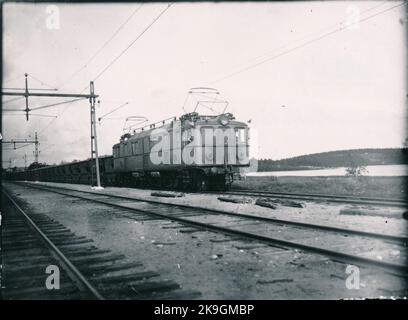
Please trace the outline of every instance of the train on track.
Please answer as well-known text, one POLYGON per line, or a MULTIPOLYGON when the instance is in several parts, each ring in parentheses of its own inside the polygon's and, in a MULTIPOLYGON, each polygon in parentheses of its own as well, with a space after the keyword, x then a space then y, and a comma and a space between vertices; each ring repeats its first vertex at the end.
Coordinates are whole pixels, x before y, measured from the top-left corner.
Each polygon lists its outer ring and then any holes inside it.
MULTIPOLYGON (((168 189, 197 191, 206 190, 228 190, 233 181, 240 178, 240 168, 249 166, 249 127, 245 122, 237 121, 231 113, 224 113, 217 115, 201 115, 197 112, 193 112, 142 127, 122 135, 119 142, 113 146, 113 156, 104 156, 99 158, 99 169, 102 186, 156 187, 168 189)), ((95 160, 88 160, 58 165, 48 166, 17 172, 12 172, 5 175, 5 179, 88 184, 94 184, 96 173, 95 160)))

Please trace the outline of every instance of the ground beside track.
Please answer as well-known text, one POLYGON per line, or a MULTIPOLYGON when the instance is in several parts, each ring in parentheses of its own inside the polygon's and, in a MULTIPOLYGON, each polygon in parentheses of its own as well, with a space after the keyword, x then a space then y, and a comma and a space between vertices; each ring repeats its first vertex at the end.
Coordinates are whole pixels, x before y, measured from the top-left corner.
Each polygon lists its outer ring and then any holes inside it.
POLYGON ((339 176, 319 177, 283 176, 279 177, 269 176, 248 176, 243 180, 234 182, 233 187, 239 189, 246 189, 278 192, 297 193, 309 193, 334 195, 375 197, 384 198, 393 198, 405 200, 408 198, 408 177, 374 177, 370 176, 350 177, 339 176))
MULTIPOLYGON (((345 264, 334 262, 321 256, 245 243, 241 240, 229 241, 228 237, 207 232, 192 232, 176 223, 140 219, 131 213, 51 193, 10 185, 12 193, 25 202, 30 209, 43 212, 59 221, 79 234, 92 238, 99 247, 125 254, 130 259, 143 260, 148 268, 168 276, 169 280, 177 281, 184 289, 193 290, 199 289, 204 299, 274 299, 297 298, 337 298, 370 297, 397 295, 403 279, 387 273, 383 273, 367 268, 361 268, 361 287, 358 291, 345 289, 345 264)), ((177 201, 193 203, 201 197, 200 203, 210 205, 219 201, 208 201, 215 195, 188 195, 183 199, 160 199, 164 201, 177 201)), ((116 188, 108 188, 104 192, 141 197, 151 193, 146 190, 140 190, 116 188)), ((239 206, 244 206, 248 210, 248 205, 239 205, 221 202, 223 209, 239 206)), ((88 186, 57 184, 61 186, 89 190, 88 186)), ((396 221, 385 225, 403 225, 402 219, 391 219, 396 221)), ((290 215, 287 211, 295 208, 280 208, 280 214, 290 215)))
MULTIPOLYGON (((247 214, 251 214, 278 219, 328 225, 343 228, 348 228, 365 231, 408 236, 407 220, 402 219, 402 214, 407 209, 368 205, 360 206, 338 203, 303 201, 295 201, 303 204, 305 208, 296 208, 285 206, 278 206, 275 210, 258 206, 253 203, 241 204, 222 202, 218 200, 218 196, 213 194, 207 194, 189 193, 180 198, 167 198, 151 196, 151 190, 142 189, 108 187, 97 193, 103 193, 116 195, 127 196, 170 203, 190 205, 204 208, 215 209, 247 214), (361 210, 368 213, 372 212, 374 215, 346 215, 340 213, 347 209, 354 210, 361 210)), ((85 185, 44 182, 39 182, 38 185, 54 186, 58 186, 70 188, 81 191, 93 191, 89 186, 85 185)), ((253 202, 258 197, 245 197, 253 202)))

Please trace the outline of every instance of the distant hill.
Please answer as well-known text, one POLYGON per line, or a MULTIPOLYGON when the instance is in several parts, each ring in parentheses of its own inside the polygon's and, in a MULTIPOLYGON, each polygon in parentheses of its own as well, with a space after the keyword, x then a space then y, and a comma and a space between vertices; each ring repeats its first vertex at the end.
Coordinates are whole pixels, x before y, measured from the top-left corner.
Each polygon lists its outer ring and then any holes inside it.
POLYGON ((314 169, 319 168, 342 167, 358 166, 379 165, 404 164, 408 164, 408 152, 406 148, 387 148, 385 149, 361 149, 334 151, 299 156, 280 160, 262 159, 258 160, 258 171, 270 171, 291 170, 314 169))

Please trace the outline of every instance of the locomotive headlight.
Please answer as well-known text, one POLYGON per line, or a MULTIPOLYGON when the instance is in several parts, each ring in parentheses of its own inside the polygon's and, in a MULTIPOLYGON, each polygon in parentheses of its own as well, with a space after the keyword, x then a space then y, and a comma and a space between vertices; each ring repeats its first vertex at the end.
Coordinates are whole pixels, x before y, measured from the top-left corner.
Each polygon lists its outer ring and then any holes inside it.
POLYGON ((223 126, 224 126, 228 125, 229 121, 229 119, 223 115, 221 115, 218 119, 219 123, 223 126))

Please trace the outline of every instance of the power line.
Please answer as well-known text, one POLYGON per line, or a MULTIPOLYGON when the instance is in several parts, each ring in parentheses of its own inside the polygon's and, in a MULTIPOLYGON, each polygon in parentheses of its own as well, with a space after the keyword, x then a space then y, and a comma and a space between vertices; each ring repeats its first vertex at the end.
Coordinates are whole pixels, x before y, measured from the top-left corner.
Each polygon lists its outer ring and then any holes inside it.
POLYGON ((50 104, 46 105, 33 108, 29 109, 32 110, 37 110, 51 107, 60 105, 74 102, 79 101, 85 99, 83 98, 77 98, 79 99, 74 99, 66 101, 64 101, 57 103, 50 104))
MULTIPOLYGON (((30 91, 57 91, 57 89, 50 88, 44 89, 46 88, 29 88, 30 91)), ((27 90, 24 88, 11 88, 7 87, 9 88, 2 88, 2 90, 15 90, 20 91, 27 90)))
MULTIPOLYGON (((132 12, 132 13, 125 21, 101 47, 85 64, 85 65, 76 72, 66 81, 64 85, 60 86, 60 88, 62 87, 69 81, 77 74, 85 68, 86 68, 89 63, 109 44, 120 31, 142 7, 143 3, 132 12)), ((58 117, 62 115, 65 111, 71 104, 73 102, 77 101, 77 99, 71 101, 63 103, 69 103, 69 105, 64 108, 57 116, 53 116, 53 118, 45 128, 39 132, 39 134, 43 133, 58 117)), ((31 75, 28 75, 32 78, 38 81, 42 84, 46 84, 44 82, 31 75)), ((5 81, 10 82, 18 79, 23 77, 21 76, 5 81)), ((56 104, 40 107, 34 109, 38 109, 53 106, 58 104, 56 104)), ((17 97, 19 98, 9 100, 8 102, 15 101, 24 97, 17 97)), ((58 90, 51 86, 47 85, 48 86, 56 90, 58 90)), ((81 94, 88 86, 79 93, 81 94)), ((12 111, 17 111, 16 109, 12 111)))
POLYGON ((19 100, 25 98, 23 97, 15 97, 17 98, 10 99, 6 101, 5 101, 1 104, 5 105, 4 104, 19 100))
POLYGON ((25 144, 25 145, 13 148, 3 148, 3 150, 15 150, 23 148, 28 146, 32 144, 30 142, 29 144, 25 144))
MULTIPOLYGON (((265 59, 257 63, 251 65, 240 70, 218 79, 210 83, 213 84, 219 82, 254 68, 260 65, 275 59, 290 53, 296 50, 311 44, 331 35, 339 32, 345 30, 344 25, 334 30, 324 34, 318 37, 303 43, 299 45, 271 57, 265 59)), ((405 0, 404 2, 394 6, 388 8, 364 18, 359 21, 361 23, 366 21, 386 12, 401 6, 405 4, 405 0)))
MULTIPOLYGON (((312 37, 313 36, 320 34, 321 32, 331 30, 331 29, 339 26, 340 25, 344 24, 346 21, 343 20, 341 21, 326 27, 320 29, 303 37, 293 40, 295 41, 288 42, 273 49, 268 51, 267 52, 263 54, 246 61, 235 66, 236 69, 246 64, 253 62, 255 62, 260 59, 275 53, 277 51, 285 48, 290 46, 293 42, 297 43, 308 39, 312 37)), ((362 14, 366 13, 386 4, 386 2, 381 2, 380 4, 376 5, 360 12, 362 14)))
POLYGON ((143 3, 135 9, 131 14, 119 27, 105 43, 94 53, 84 65, 70 76, 69 79, 59 86, 59 90, 63 87, 70 81, 78 74, 83 70, 88 67, 88 66, 96 57, 116 36, 123 28, 133 17, 141 8, 143 5, 143 3))
POLYGON ((4 81, 3 84, 11 82, 19 79, 24 77, 25 76, 21 75, 14 78, 10 79, 4 81))
POLYGON ((40 83, 41 85, 46 86, 54 90, 58 90, 55 87, 48 84, 37 78, 30 74, 26 74, 29 76, 33 79, 40 83))
POLYGON ((109 112, 98 118, 99 123, 104 117, 105 117, 110 114, 111 114, 121 108, 129 104, 129 102, 126 102, 122 104, 109 112))
MULTIPOLYGON (((95 77, 93 81, 95 81, 105 73, 122 55, 146 32, 173 4, 174 3, 170 3, 140 34, 115 58, 95 77)), ((38 133, 39 135, 48 129, 56 119, 57 118, 53 119, 52 119, 48 125, 38 133)), ((61 112, 58 116, 59 117, 67 110, 70 105, 69 103, 61 112)), ((84 92, 88 87, 89 89, 89 85, 88 84, 80 93, 84 92)))
POLYGON ((174 4, 170 3, 164 10, 162 10, 160 14, 143 30, 127 47, 116 57, 92 80, 95 81, 103 75, 119 58, 129 49, 133 46, 136 41, 142 37, 144 33, 148 31, 153 25, 156 21, 158 21, 163 14, 174 4))
MULTIPOLYGON (((52 115, 38 114, 34 114, 30 113, 30 116, 45 117, 53 118, 57 118, 57 116, 56 115, 52 115)), ((25 114, 23 114, 6 114, 3 116, 21 116, 25 114)), ((20 110, 13 110, 16 111, 22 111, 20 110)))
MULTIPOLYGON (((73 102, 74 102, 78 99, 75 99, 70 102, 69 101, 66 107, 61 110, 61 112, 57 114, 57 116, 53 119, 41 130, 39 130, 38 135, 40 135, 50 127, 53 123, 58 118, 67 110, 68 110, 69 106, 71 106, 73 102)), ((85 88, 78 94, 82 94, 85 90, 87 88, 85 88)))

